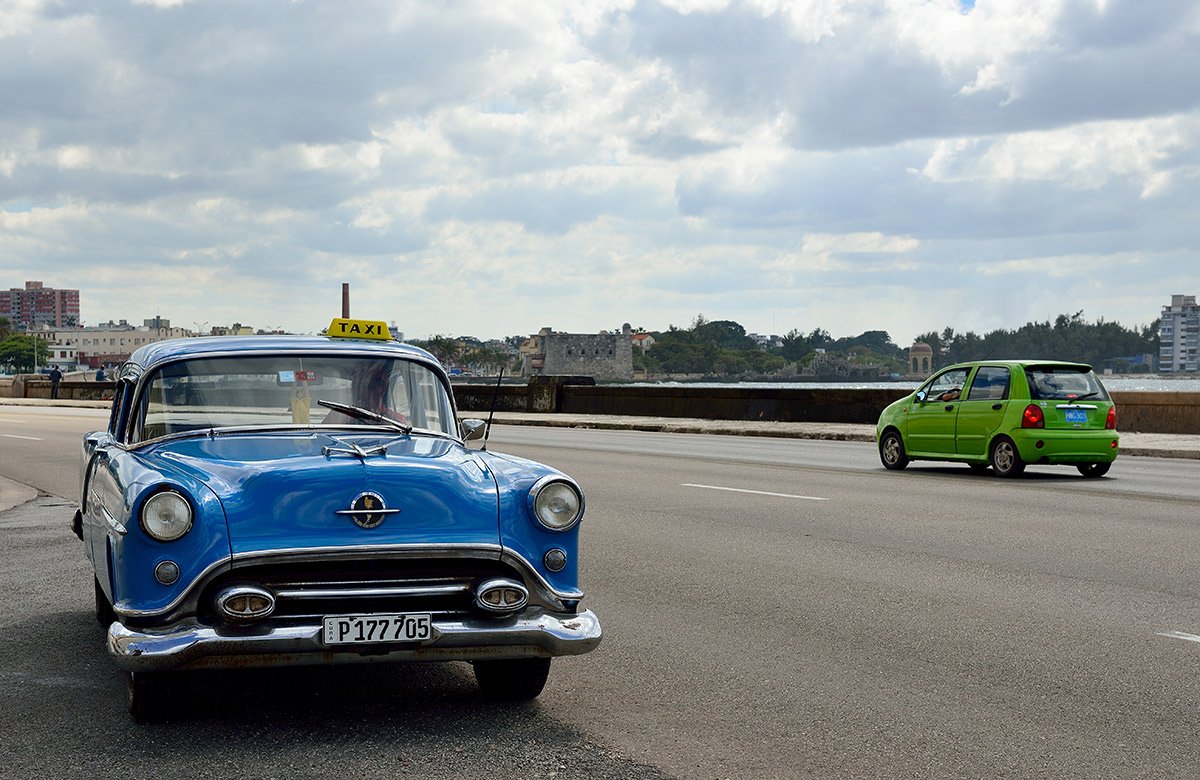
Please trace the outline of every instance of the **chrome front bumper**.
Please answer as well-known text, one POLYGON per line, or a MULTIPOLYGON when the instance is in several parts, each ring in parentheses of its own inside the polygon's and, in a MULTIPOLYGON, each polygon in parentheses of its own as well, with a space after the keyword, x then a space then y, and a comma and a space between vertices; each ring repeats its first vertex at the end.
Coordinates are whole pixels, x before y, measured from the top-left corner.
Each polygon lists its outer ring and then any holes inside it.
POLYGON ((161 671, 175 669, 228 668, 390 661, 461 661, 578 655, 594 649, 601 640, 601 626, 596 615, 587 609, 576 614, 535 613, 502 620, 483 618, 434 618, 435 638, 418 645, 329 646, 322 642, 322 624, 235 628, 214 628, 184 621, 162 628, 136 630, 115 621, 109 628, 107 647, 119 667, 129 671, 161 671))

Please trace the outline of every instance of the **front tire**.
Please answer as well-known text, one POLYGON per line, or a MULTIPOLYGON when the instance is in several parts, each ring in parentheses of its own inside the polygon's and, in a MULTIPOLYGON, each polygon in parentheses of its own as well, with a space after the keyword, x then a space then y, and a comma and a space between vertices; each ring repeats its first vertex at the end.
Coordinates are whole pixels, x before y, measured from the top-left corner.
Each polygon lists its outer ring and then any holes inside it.
POLYGON ((1010 439, 1002 438, 993 443, 990 460, 993 470, 997 476, 1005 478, 1017 477, 1024 472, 1025 465, 1015 445, 1010 439))
POLYGON ((182 700, 182 679, 179 672, 124 672, 128 710, 133 719, 140 723, 154 723, 169 719, 177 710, 182 700))
POLYGON ((94 578, 95 602, 95 616, 97 621, 101 627, 107 630, 116 619, 116 616, 112 606, 107 597, 104 593, 97 579, 94 578))
POLYGON ((475 677, 481 691, 488 698, 511 701, 523 701, 535 699, 542 691, 548 678, 551 662, 550 658, 527 658, 520 659, 473 662, 475 677))
POLYGON ((1098 478, 1103 476, 1110 470, 1111 463, 1090 463, 1088 464, 1078 464, 1077 467, 1082 476, 1089 478, 1098 478))
POLYGON ((891 470, 902 470, 908 465, 909 459, 905 450, 902 438, 896 430, 888 430, 881 438, 879 444, 880 459, 885 468, 891 470))

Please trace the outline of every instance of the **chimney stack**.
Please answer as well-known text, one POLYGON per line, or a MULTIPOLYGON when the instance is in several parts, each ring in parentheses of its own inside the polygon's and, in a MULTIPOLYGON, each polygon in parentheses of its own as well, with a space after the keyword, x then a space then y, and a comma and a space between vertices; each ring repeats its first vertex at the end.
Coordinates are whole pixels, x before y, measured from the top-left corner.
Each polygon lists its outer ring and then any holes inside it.
POLYGON ((350 316, 350 302, 349 283, 342 283, 342 318, 348 319, 350 316))

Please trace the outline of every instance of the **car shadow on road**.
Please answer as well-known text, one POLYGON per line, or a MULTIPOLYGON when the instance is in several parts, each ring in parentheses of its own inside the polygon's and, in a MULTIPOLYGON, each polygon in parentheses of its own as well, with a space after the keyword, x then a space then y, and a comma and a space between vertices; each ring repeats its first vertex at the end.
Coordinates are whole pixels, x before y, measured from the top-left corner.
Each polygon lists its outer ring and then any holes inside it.
MULTIPOLYGON (((89 612, 74 610, 41 615, 7 627, 0 659, 0 719, 6 738, 6 768, 20 776, 129 776, 128 767, 140 767, 155 774, 190 777, 396 776, 412 773, 427 777, 667 777, 657 770, 631 761, 593 743, 538 702, 510 703, 490 701, 479 694, 468 664, 379 663, 342 666, 191 672, 176 714, 164 723, 135 724, 126 713, 123 680, 103 650, 104 632, 89 612)), ((554 670, 543 697, 570 704, 569 681, 555 687, 554 670)))
POLYGON ((998 484, 1007 484, 1018 485, 1022 483, 1039 484, 1061 483, 1076 484, 1094 484, 1115 478, 1111 474, 1096 478, 1083 477, 1076 469, 1066 467, 1044 467, 1051 470, 1044 470, 1036 465, 1031 466, 1019 476, 1004 478, 998 477, 990 470, 976 471, 961 464, 919 465, 911 464, 905 469, 905 473, 926 475, 968 480, 988 480, 998 484))

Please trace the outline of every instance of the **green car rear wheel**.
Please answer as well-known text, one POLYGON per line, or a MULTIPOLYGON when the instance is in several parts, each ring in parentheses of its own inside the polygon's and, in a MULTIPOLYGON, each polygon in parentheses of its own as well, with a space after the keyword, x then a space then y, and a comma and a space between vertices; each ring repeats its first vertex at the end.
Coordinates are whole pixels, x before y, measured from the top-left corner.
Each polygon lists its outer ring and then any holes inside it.
POLYGON ((1019 476, 1025 470, 1025 465, 1014 443, 1009 438, 1000 438, 993 444, 991 452, 991 462, 993 470, 997 476, 1007 478, 1019 476))

